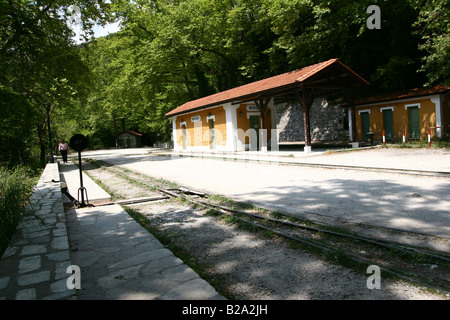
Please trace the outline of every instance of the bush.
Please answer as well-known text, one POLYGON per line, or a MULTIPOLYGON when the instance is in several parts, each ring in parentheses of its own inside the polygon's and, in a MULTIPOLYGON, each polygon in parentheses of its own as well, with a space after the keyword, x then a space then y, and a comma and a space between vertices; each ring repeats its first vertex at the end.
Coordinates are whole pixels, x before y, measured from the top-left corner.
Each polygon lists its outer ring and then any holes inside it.
POLYGON ((9 170, 3 167, 0 167, 0 258, 3 253, 16 229, 17 225, 25 215, 29 213, 27 207, 30 198, 33 192, 34 186, 36 181, 31 175, 29 168, 19 166, 14 169, 9 170))

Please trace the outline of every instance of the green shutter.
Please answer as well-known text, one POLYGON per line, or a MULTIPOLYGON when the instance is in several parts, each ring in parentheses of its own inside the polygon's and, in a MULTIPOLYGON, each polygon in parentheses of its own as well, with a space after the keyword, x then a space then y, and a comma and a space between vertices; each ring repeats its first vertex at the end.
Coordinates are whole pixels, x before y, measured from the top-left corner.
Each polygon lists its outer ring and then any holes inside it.
POLYGON ((385 134, 386 136, 386 140, 391 140, 394 138, 393 123, 393 111, 391 110, 383 110, 384 126, 385 134))
POLYGON ((363 140, 366 140, 367 138, 366 134, 369 132, 370 132, 370 125, 369 112, 361 112, 362 133, 363 140))
POLYGON ((419 108, 417 107, 410 107, 408 108, 409 116, 409 138, 412 139, 420 139, 420 129, 419 112, 419 108))
POLYGON ((186 149, 187 147, 187 143, 186 130, 186 126, 184 125, 182 125, 183 142, 183 149, 186 149))
POLYGON ((211 149, 215 149, 215 132, 214 123, 214 119, 210 119, 209 121, 210 125, 211 144, 210 147, 211 149))

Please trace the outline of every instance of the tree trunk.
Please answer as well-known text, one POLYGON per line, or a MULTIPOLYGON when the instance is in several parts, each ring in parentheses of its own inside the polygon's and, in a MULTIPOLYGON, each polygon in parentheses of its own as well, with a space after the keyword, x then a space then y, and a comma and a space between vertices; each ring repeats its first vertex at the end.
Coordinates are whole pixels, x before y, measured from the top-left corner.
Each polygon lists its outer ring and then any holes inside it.
POLYGON ((116 147, 119 147, 119 135, 117 125, 117 121, 115 116, 113 113, 112 117, 114 130, 115 141, 116 147))
POLYGON ((40 124, 37 129, 38 139, 39 137, 40 155, 40 164, 42 168, 44 168, 46 163, 46 141, 44 137, 45 137, 45 131, 42 130, 42 126, 40 124))

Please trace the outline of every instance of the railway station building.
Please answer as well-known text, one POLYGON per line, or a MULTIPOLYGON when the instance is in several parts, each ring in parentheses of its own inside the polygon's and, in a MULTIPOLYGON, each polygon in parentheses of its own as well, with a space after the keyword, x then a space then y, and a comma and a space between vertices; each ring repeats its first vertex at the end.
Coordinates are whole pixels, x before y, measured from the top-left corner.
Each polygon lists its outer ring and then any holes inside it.
MULTIPOLYGON (((276 112, 277 105, 295 100, 303 114, 303 120, 305 152, 311 152, 310 112, 314 101, 328 95, 343 95, 350 101, 351 118, 356 116, 352 98, 354 92, 369 85, 367 81, 337 59, 331 59, 326 61, 228 90, 188 102, 167 113, 166 117, 172 117, 174 151, 225 152, 278 150, 279 138, 279 131, 277 127, 276 112)), ((357 125, 355 119, 351 123, 357 125)), ((351 132, 356 133, 356 127, 351 132)))
POLYGON ((355 102, 356 118, 356 135, 357 142, 366 140, 367 133, 374 133, 374 141, 383 141, 383 131, 386 141, 402 141, 404 134, 406 140, 426 140, 430 132, 432 138, 443 138, 450 137, 450 86, 439 85, 433 87, 412 89, 407 91, 384 94, 371 97, 366 99, 362 99, 355 102))

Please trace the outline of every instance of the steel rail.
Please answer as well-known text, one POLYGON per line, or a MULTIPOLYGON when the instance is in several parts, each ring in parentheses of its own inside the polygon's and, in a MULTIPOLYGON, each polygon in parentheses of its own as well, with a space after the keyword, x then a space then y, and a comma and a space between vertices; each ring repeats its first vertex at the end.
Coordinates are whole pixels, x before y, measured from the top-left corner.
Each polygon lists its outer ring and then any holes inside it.
MULTIPOLYGON (((271 232, 291 240, 297 241, 322 250, 333 253, 342 253, 349 258, 358 263, 363 264, 369 263, 371 265, 376 265, 380 267, 380 269, 392 275, 407 281, 447 294, 449 294, 450 292, 426 283, 412 277, 412 275, 407 276, 394 269, 379 262, 354 254, 347 252, 343 252, 332 246, 329 246, 319 242, 297 235, 295 236, 270 228, 249 220, 241 218, 229 213, 225 210, 202 202, 190 199, 187 199, 188 201, 220 212, 228 216, 230 216, 243 222, 253 225, 258 228, 271 232)), ((405 273, 407 271, 401 270, 405 273)))
POLYGON ((415 248, 413 248, 401 243, 393 241, 358 235, 352 235, 329 230, 325 229, 308 226, 302 224, 294 223, 277 219, 270 218, 243 211, 227 208, 223 206, 212 204, 208 204, 215 207, 228 211, 253 217, 255 218, 269 221, 306 230, 328 234, 340 237, 348 238, 372 244, 381 247, 389 249, 397 249, 401 248, 410 252, 428 255, 433 257, 439 259, 450 262, 450 257, 415 248))

